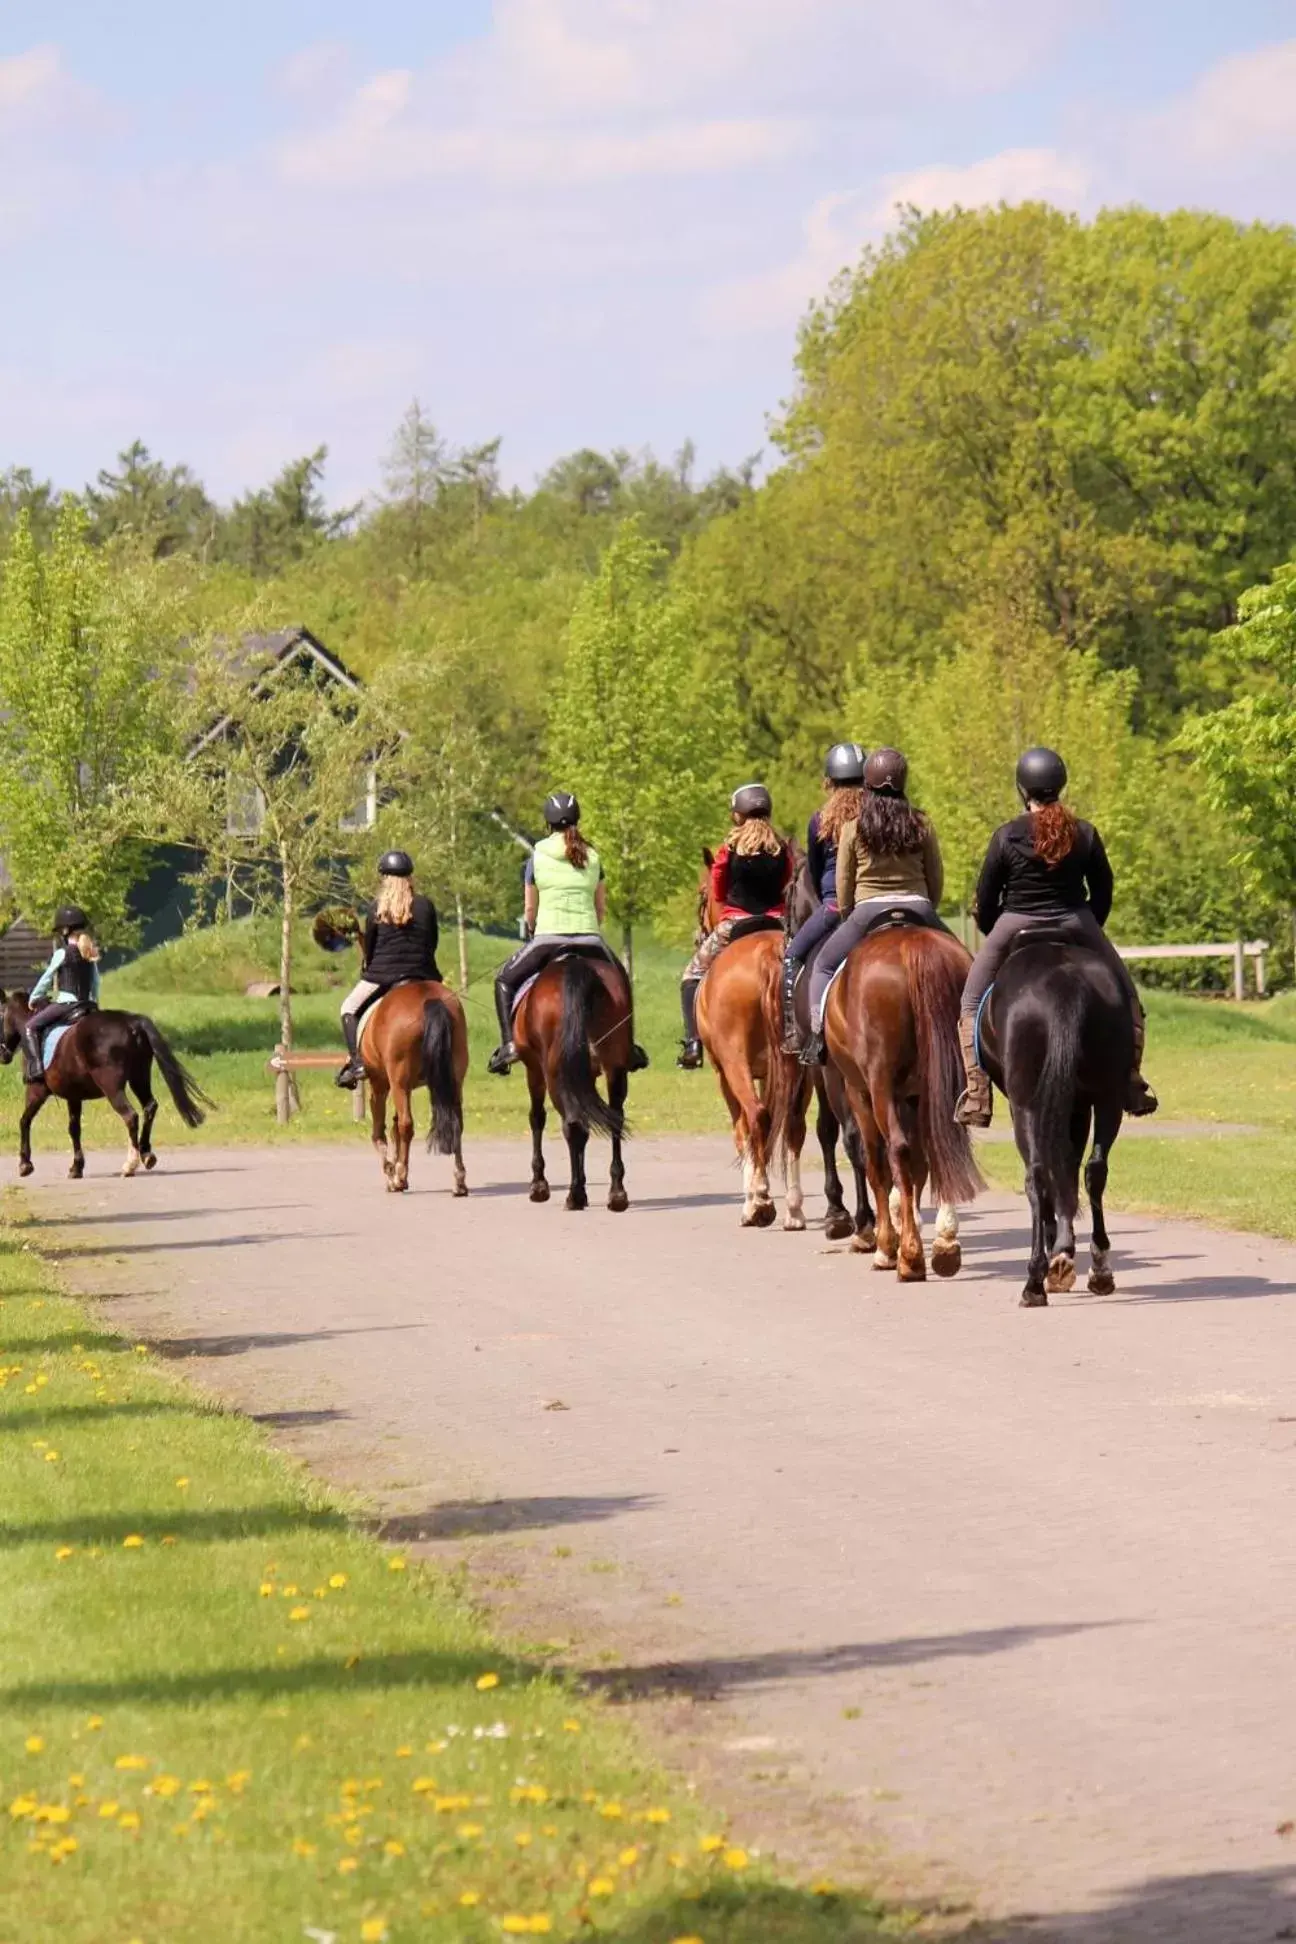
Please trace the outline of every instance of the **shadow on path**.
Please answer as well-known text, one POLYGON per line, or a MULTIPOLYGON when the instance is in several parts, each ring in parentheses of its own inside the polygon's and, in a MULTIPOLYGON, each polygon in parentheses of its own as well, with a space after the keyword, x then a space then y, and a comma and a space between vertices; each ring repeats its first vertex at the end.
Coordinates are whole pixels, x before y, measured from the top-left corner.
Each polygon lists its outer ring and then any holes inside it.
MULTIPOLYGON (((159 1339, 148 1339, 149 1348, 163 1358, 174 1360, 232 1357, 254 1351, 286 1348, 301 1344, 359 1335, 425 1330, 429 1326, 425 1321, 311 1330, 298 1332, 236 1334, 223 1336, 159 1339)), ((121 1347, 120 1339, 103 1339, 116 1349, 121 1347)))
POLYGON ((607 1520, 627 1512, 649 1509, 660 1502, 656 1494, 590 1497, 543 1497, 478 1501, 446 1501, 422 1513, 397 1516, 383 1521, 376 1530, 387 1541, 409 1543, 426 1539, 452 1539, 540 1529, 607 1520))

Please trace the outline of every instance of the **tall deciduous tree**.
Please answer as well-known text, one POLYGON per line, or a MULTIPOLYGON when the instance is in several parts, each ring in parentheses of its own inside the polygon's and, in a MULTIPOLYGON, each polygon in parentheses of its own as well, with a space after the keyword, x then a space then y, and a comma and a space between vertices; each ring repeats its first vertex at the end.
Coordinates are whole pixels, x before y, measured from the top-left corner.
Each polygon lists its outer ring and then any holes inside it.
POLYGON ((171 737, 174 694, 168 681, 182 624, 181 608, 153 565, 134 554, 110 558, 87 543, 85 513, 74 500, 62 506, 51 549, 38 549, 29 512, 21 513, 0 589, 0 850, 11 881, 13 902, 35 922, 46 923, 57 903, 73 897, 88 908, 103 936, 110 941, 128 935, 128 893, 144 866, 145 850, 117 826, 117 806, 171 737))
POLYGON ((697 655, 692 603, 663 580, 665 554, 630 521, 621 528, 605 555, 598 575, 581 594, 572 615, 566 664, 554 700, 550 725, 550 762, 554 786, 573 790, 582 800, 582 820, 604 863, 612 907, 621 920, 627 961, 632 963, 632 927, 648 920, 678 890, 695 866, 699 842, 714 823, 735 741, 731 702, 697 655))

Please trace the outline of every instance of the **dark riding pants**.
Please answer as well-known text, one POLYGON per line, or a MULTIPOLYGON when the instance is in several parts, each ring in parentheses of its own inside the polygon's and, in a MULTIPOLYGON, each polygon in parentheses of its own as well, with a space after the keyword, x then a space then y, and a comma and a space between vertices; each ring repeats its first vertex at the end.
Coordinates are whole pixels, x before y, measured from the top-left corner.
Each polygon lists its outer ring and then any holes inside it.
POLYGON ((802 964, 807 962, 826 938, 837 928, 841 921, 841 914, 835 903, 824 903, 799 927, 787 946, 786 955, 789 960, 795 960, 802 964))
POLYGON ((529 940, 499 968, 495 980, 497 1004, 502 1025, 510 1021, 516 995, 523 985, 556 958, 567 952, 574 952, 587 957, 600 956, 619 968, 620 960, 600 934, 546 934, 529 940))
POLYGON ((1125 963, 1088 907, 1081 907, 1050 916, 1002 912, 976 954, 966 980, 961 1001, 962 1014, 975 1014, 987 991, 997 977, 1011 944, 1023 931, 1043 927, 1095 952, 1109 967, 1125 992, 1135 1019, 1140 1019, 1142 1010, 1134 983, 1125 963))

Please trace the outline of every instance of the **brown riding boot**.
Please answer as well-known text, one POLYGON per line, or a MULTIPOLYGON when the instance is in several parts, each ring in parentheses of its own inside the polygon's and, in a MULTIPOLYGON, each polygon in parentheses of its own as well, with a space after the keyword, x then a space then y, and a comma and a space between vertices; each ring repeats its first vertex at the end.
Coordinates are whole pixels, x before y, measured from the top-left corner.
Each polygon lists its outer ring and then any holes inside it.
POLYGON ((992 1085, 988 1074, 977 1062, 975 1015, 964 1013, 959 1018, 959 1041, 964 1064, 967 1084, 955 1107, 955 1120, 966 1127, 986 1128, 991 1125, 993 1100, 992 1085))
POLYGON ((1142 1074, 1141 1069, 1146 1040, 1146 1024, 1145 1017, 1140 1006, 1136 1014, 1134 1025, 1134 1057, 1125 1100, 1125 1112, 1133 1117, 1144 1117, 1155 1113, 1160 1105, 1157 1097, 1142 1074))

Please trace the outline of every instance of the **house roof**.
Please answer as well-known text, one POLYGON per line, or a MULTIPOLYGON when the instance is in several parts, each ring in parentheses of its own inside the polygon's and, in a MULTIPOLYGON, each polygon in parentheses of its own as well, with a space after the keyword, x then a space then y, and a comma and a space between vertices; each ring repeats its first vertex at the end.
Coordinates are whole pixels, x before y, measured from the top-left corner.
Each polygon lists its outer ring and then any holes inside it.
MULTIPOLYGON (((263 669, 267 657, 272 661, 271 675, 299 660, 312 660, 333 680, 357 694, 364 685, 305 625, 299 624, 264 634, 249 634, 242 637, 229 658, 234 670, 245 669, 251 681, 254 672, 263 669)), ((192 758, 222 735, 228 726, 229 717, 222 717, 197 738, 187 753, 192 758)))

